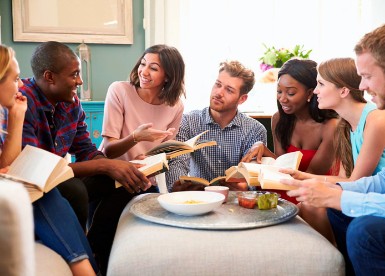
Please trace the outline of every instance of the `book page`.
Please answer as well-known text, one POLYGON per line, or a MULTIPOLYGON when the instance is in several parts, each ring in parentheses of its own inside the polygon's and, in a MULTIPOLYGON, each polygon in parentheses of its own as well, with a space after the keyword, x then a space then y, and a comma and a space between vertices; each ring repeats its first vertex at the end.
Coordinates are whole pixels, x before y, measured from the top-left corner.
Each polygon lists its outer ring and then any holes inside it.
POLYGON ((300 151, 296 151, 296 152, 287 153, 282 155, 277 158, 274 165, 283 168, 288 168, 297 169, 299 164, 302 157, 302 153, 300 151))
POLYGON ((262 157, 261 159, 261 163, 267 165, 274 165, 276 161, 277 160, 271 157, 262 157))
POLYGON ((59 162, 64 159, 61 157, 45 150, 28 145, 27 145, 11 165, 7 174, 22 179, 27 182, 35 184, 39 186, 41 190, 44 190, 44 186, 46 182, 51 174, 55 169, 59 162))
POLYGON ((287 174, 279 172, 279 168, 277 167, 266 167, 261 169, 258 179, 263 190, 264 189, 269 189, 288 190, 295 189, 295 187, 293 186, 287 185, 280 183, 281 178, 282 179, 294 179, 288 174, 287 174))
MULTIPOLYGON (((131 160, 130 162, 145 165, 137 169, 147 176, 151 175, 155 175, 155 173, 161 173, 166 171, 169 169, 168 162, 166 157, 166 153, 160 153, 155 155, 149 156, 144 159, 140 160, 136 159, 137 160, 131 160)), ((115 187, 118 188, 122 186, 122 184, 117 181, 115 181, 115 187)))
POLYGON ((209 131, 207 130, 201 133, 186 141, 185 142, 186 144, 192 148, 194 148, 195 145, 197 140, 204 134, 209 131))
POLYGON ((166 166, 168 169, 168 164, 167 160, 166 155, 165 153, 160 153, 155 155, 146 157, 145 159, 139 160, 131 160, 130 162, 145 165, 142 167, 138 168, 139 171, 144 172, 148 171, 151 167, 153 167, 157 165, 161 165, 156 167, 161 167, 166 166))

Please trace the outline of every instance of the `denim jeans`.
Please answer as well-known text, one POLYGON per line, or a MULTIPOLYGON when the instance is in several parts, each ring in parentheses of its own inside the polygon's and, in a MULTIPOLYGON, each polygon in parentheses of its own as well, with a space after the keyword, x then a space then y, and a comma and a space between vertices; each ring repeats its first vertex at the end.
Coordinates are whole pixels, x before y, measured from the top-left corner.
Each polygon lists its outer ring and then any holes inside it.
POLYGON ((90 246, 83 230, 73 210, 66 199, 63 198, 57 188, 55 188, 47 193, 40 199, 33 203, 33 209, 36 238, 40 240, 45 245, 61 255, 66 262, 70 263, 82 260, 88 258, 95 272, 98 273, 99 271, 92 253, 90 246))
POLYGON ((338 248, 344 256, 346 267, 346 275, 369 275, 373 276, 378 275, 385 275, 385 218, 372 216, 364 216, 355 218, 349 217, 333 209, 328 209, 328 215, 336 240, 338 248))
POLYGON ((84 231, 86 231, 86 226, 88 215, 88 194, 85 186, 82 180, 78 178, 72 178, 68 180, 61 183, 57 187, 63 197, 68 201, 75 213, 84 231))

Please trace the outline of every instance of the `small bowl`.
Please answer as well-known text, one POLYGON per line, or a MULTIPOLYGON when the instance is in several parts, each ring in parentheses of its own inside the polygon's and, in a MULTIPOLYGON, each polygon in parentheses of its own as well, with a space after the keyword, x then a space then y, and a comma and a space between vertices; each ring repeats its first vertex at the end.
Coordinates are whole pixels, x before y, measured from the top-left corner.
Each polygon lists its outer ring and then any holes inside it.
POLYGON ((229 192, 229 187, 223 186, 207 186, 206 188, 205 186, 205 191, 211 192, 215 192, 223 194, 225 197, 224 201, 223 203, 227 202, 227 200, 229 192))
POLYGON ((180 215, 188 216, 201 215, 212 211, 217 208, 221 206, 225 198, 226 197, 222 194, 214 192, 198 191, 183 191, 181 192, 175 192, 171 193, 163 194, 158 197, 158 201, 163 208, 170 212, 180 215))
POLYGON ((278 204, 278 199, 280 196, 280 194, 273 192, 258 192, 257 195, 258 209, 263 210, 268 210, 274 208, 276 208, 278 204))
POLYGON ((237 194, 238 202, 239 206, 250 209, 253 209, 256 205, 257 196, 257 192, 253 191, 247 191, 245 192, 238 192, 237 194))

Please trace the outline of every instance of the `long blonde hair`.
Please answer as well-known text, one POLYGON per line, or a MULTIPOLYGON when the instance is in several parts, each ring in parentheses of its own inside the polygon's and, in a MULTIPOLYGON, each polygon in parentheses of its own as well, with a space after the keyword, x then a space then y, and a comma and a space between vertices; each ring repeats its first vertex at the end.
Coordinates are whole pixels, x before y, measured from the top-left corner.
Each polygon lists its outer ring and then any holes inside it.
POLYGON ((13 49, 4 45, 0 45, 0 83, 3 82, 7 75, 9 68, 10 64, 12 60, 15 55, 15 53, 13 49))

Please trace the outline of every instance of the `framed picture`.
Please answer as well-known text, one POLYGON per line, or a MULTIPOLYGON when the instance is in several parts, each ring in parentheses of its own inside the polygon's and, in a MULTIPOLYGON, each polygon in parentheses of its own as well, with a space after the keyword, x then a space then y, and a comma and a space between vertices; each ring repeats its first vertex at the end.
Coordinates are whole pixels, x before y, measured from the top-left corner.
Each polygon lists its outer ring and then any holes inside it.
POLYGON ((132 0, 52 0, 48 1, 44 0, 12 0, 13 26, 13 31, 14 41, 35 42, 55 41, 71 43, 83 43, 118 44, 133 44, 133 39, 132 0))

